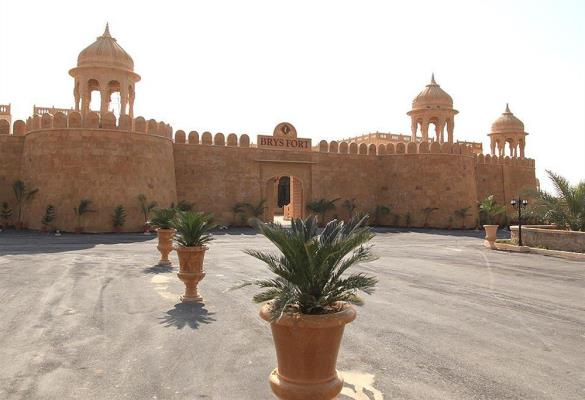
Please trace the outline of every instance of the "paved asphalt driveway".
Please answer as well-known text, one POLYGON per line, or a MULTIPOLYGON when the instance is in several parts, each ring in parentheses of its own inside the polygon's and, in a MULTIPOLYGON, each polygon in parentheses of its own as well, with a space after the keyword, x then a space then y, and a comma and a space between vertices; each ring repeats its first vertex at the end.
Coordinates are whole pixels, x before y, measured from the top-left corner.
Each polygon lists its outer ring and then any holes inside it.
MULTIPOLYGON (((272 399, 266 378, 276 363, 269 327, 257 316, 258 306, 249 301, 256 288, 224 292, 240 279, 265 276, 265 267, 240 251, 245 248, 272 249, 271 244, 251 231, 241 230, 217 236, 206 256, 207 276, 199 286, 206 305, 187 307, 177 303, 183 287, 176 275, 156 266, 157 256, 155 237, 140 235, 64 235, 60 237, 1 231, 0 237, 0 399, 272 399)), ((358 318, 347 327, 338 365, 347 380, 341 399, 377 400, 402 399, 585 399, 585 263, 535 255, 504 253, 484 249, 478 232, 384 230, 373 239, 379 260, 356 268, 379 276, 378 289, 358 311, 358 318)))

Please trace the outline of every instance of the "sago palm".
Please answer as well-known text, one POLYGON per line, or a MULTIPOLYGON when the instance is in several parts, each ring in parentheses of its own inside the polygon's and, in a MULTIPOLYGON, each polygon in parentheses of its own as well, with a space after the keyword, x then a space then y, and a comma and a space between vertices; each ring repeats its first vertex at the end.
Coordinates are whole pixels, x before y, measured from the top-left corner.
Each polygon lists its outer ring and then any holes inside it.
POLYGON ((211 241, 213 238, 209 232, 215 227, 212 223, 213 216, 210 214, 192 212, 188 211, 184 212, 179 211, 173 221, 172 225, 176 231, 174 239, 178 246, 183 247, 197 247, 202 246, 211 241))
POLYGON ((254 302, 272 301, 271 316, 273 320, 278 318, 285 312, 299 312, 305 314, 322 314, 335 311, 339 301, 359 305, 363 302, 356 292, 361 291, 368 294, 373 294, 377 279, 362 273, 344 274, 348 269, 358 263, 374 260, 371 251, 371 246, 365 245, 374 235, 368 226, 362 226, 365 218, 359 219, 355 218, 347 222, 334 220, 328 223, 321 234, 317 234, 317 218, 312 216, 306 219, 292 219, 290 229, 276 224, 265 224, 255 219, 255 227, 279 249, 279 254, 254 250, 246 250, 245 252, 265 263, 276 277, 242 283, 239 287, 255 284, 264 290, 253 297, 254 302))
POLYGON ((153 210, 153 216, 148 222, 149 225, 155 228, 160 229, 173 229, 173 221, 177 212, 175 208, 167 208, 159 209, 161 208, 153 210))
POLYGON ((490 195, 484 199, 479 203, 479 208, 486 218, 487 224, 493 224, 495 217, 503 213, 506 211, 505 207, 497 204, 494 198, 494 195, 490 195))
POLYGON ((91 200, 86 198, 81 200, 78 206, 73 208, 75 214, 77 218, 77 226, 80 227, 81 225, 81 220, 82 216, 88 213, 95 212, 95 210, 91 208, 92 201, 91 200))
POLYGON ((336 198, 332 200, 321 198, 323 199, 316 200, 309 202, 306 206, 307 210, 319 216, 319 223, 324 224, 325 222, 325 217, 327 212, 336 208, 335 203, 341 198, 336 198))

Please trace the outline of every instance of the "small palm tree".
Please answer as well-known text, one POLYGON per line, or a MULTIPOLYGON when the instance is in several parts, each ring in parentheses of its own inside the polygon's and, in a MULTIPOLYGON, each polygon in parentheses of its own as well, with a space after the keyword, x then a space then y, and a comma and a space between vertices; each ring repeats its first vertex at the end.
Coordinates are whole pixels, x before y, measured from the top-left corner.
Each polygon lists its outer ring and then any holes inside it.
POLYGON ((581 181, 576 185, 572 185, 563 177, 548 170, 546 170, 548 176, 551 180, 555 189, 555 193, 551 194, 542 191, 533 193, 534 200, 530 206, 529 212, 542 219, 555 224, 560 227, 575 230, 585 231, 585 181, 581 181))
POLYGON ((380 225, 383 217, 391 213, 392 207, 388 205, 380 204, 382 205, 377 205, 374 211, 374 225, 380 225))
POLYGON ((194 207, 194 203, 188 201, 183 199, 178 202, 176 206, 172 205, 171 204, 171 208, 175 208, 179 211, 185 212, 186 211, 192 211, 194 207))
POLYGON ((8 222, 10 218, 12 215, 12 210, 9 206, 7 202, 3 202, 2 205, 0 209, 0 217, 3 221, 3 226, 6 227, 8 226, 8 222))
POLYGON ((151 212, 156 208, 157 204, 155 201, 148 201, 146 196, 143 194, 138 195, 138 199, 140 203, 141 210, 143 214, 144 218, 145 225, 150 217, 151 212))
POLYGON ((28 189, 25 183, 21 180, 16 180, 12 186, 14 194, 16 199, 17 205, 17 222, 20 226, 23 221, 23 208, 25 203, 32 200, 36 194, 40 190, 37 188, 28 189))
POLYGON ((463 229, 465 226, 465 219, 471 215, 467 212, 469 211, 471 207, 467 206, 467 207, 460 208, 456 210, 455 211, 454 213, 456 217, 461 219, 461 225, 463 229))
POLYGON ((250 218, 259 218, 263 215, 266 208, 265 204, 266 200, 265 199, 261 199, 258 203, 254 204, 250 203, 241 203, 241 205, 246 211, 250 218))
POLYGON ((427 207, 421 210, 424 214, 424 223, 423 225, 425 228, 428 227, 428 220, 433 212, 434 212, 440 208, 434 207, 427 207))
POLYGON ((148 222, 149 225, 155 228, 160 229, 173 229, 173 221, 177 212, 176 208, 158 208, 153 211, 153 216, 148 222))
POLYGON ((348 213, 349 219, 352 219, 354 215, 355 210, 357 207, 356 200, 357 199, 354 198, 350 199, 346 199, 342 204, 342 206, 346 209, 348 213))
POLYGON ((174 239, 178 246, 183 247, 200 247, 214 239, 209 232, 215 227, 212 223, 213 215, 209 214, 192 212, 189 211, 185 212, 178 211, 176 217, 172 224, 172 225, 176 231, 174 239))
POLYGON ((245 212, 246 210, 245 203, 239 202, 235 204, 234 205, 231 210, 233 215, 234 225, 239 225, 237 224, 243 225, 245 221, 245 212), (239 222, 236 221, 238 216, 239 218, 239 222))
POLYGON ((91 208, 92 201, 91 200, 86 198, 81 200, 78 206, 73 208, 75 214, 77 218, 77 227, 81 228, 81 221, 83 216, 88 213, 95 212, 95 210, 91 208))
POLYGON ((125 209, 123 205, 120 204, 115 207, 112 216, 112 223, 113 227, 118 229, 122 227, 125 223, 127 214, 125 209))
POLYGON ((276 275, 274 278, 245 282, 237 287, 255 284, 264 290, 254 296, 253 300, 259 303, 269 301, 273 301, 270 313, 272 320, 277 320, 284 312, 297 312, 305 314, 324 314, 335 311, 338 302, 347 302, 358 305, 364 304, 356 292, 361 291, 368 294, 373 294, 377 279, 362 273, 343 274, 351 267, 359 263, 373 260, 370 246, 365 245, 375 236, 368 227, 362 225, 365 220, 355 218, 347 222, 335 220, 328 223, 320 235, 317 234, 317 217, 311 216, 305 220, 293 218, 290 229, 279 225, 265 224, 255 219, 255 228, 279 248, 280 254, 251 250, 245 252, 265 263, 270 271, 276 275))
POLYGON ((48 205, 46 208, 45 213, 41 221, 42 224, 45 230, 49 227, 54 220, 55 218, 55 209, 53 205, 48 205))
POLYGON ((306 206, 307 210, 319 216, 319 222, 322 226, 325 222, 325 217, 327 212, 336 208, 335 203, 341 198, 336 198, 332 200, 328 200, 323 198, 322 199, 316 200, 309 202, 306 206))
POLYGON ((500 215, 506 211, 505 207, 497 204, 494 198, 494 195, 490 195, 481 201, 479 205, 480 212, 483 214, 488 224, 492 224, 495 220, 496 216, 500 215))

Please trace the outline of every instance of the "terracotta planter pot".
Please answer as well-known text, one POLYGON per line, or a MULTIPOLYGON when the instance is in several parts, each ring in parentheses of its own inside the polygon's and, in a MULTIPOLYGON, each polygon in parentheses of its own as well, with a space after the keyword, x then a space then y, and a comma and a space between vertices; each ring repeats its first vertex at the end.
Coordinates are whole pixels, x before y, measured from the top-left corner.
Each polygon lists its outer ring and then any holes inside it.
MULTIPOLYGON (((270 374, 269 380, 272 391, 281 400, 332 400, 341 392, 343 385, 343 380, 336 368, 337 357, 345 325, 355 319, 356 313, 352 306, 344 305, 343 310, 333 314, 319 315, 307 315, 299 314, 282 316, 279 320, 270 323, 276 350, 278 367, 270 374)), ((269 313, 270 303, 260 309, 260 317, 269 322, 269 313)))
POLYGON ((161 254, 161 258, 158 264, 164 266, 171 266, 171 262, 168 257, 169 253, 173 250, 172 240, 174 233, 174 229, 157 229, 156 232, 157 232, 158 242, 157 248, 161 254))
POLYGON ((181 281, 185 284, 185 292, 181 299, 182 302, 199 302, 203 300, 197 290, 197 285, 206 275, 203 269, 203 263, 205 252, 208 248, 205 246, 200 246, 198 247, 177 247, 176 249, 179 260, 180 269, 177 275, 181 281))
POLYGON ((498 225, 484 225, 484 228, 486 233, 484 243, 485 246, 491 248, 495 248, 495 242, 497 235, 497 233, 498 225))

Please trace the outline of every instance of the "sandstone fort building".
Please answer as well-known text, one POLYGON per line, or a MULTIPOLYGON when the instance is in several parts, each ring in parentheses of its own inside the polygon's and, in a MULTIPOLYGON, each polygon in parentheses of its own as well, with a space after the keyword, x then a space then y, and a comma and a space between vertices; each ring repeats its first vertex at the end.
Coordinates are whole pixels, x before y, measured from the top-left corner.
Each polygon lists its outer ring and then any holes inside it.
MULTIPOLYGON (((438 208, 427 220, 430 227, 447 227, 457 209, 470 206, 470 217, 464 221, 465 227, 475 227, 477 219, 477 202, 492 193, 499 203, 508 204, 522 189, 537 187, 534 160, 525 157, 526 134, 523 123, 507 108, 489 129, 490 150, 484 155, 481 143, 456 141, 455 121, 458 111, 454 109, 452 99, 433 79, 414 99, 407 114, 411 121, 411 135, 373 133, 343 140, 314 142, 297 133, 293 125, 285 122, 277 125, 273 132, 256 136, 175 130, 167 123, 135 115, 134 102, 140 77, 134 70, 133 60, 111 35, 107 26, 105 32, 79 54, 76 67, 68 71, 73 79, 73 107, 62 109, 35 107, 29 119, 12 121, 10 105, 0 105, 0 199, 14 206, 12 183, 19 179, 40 190, 26 206, 25 221, 30 228, 39 230, 46 205, 53 204, 56 210, 55 227, 71 232, 76 224, 73 209, 83 197, 91 199, 96 210, 84 220, 86 231, 105 232, 112 230, 111 213, 121 203, 129 214, 124 230, 139 231, 144 223, 137 198, 142 193, 163 207, 184 200, 194 203, 197 210, 212 212, 220 223, 229 224, 234 221, 232 209, 237 202, 257 203, 262 199, 267 200, 263 218, 269 222, 277 212, 294 217, 307 215, 306 203, 316 199, 354 199, 358 210, 371 213, 379 205, 390 205, 399 225, 404 225, 407 214, 412 226, 422 226, 426 207, 438 208), (100 93, 100 110, 90 110, 91 96, 100 93), (112 98, 115 93, 119 102, 113 105, 112 98)), ((347 216, 339 204, 330 216, 347 216)), ((393 218, 387 215, 383 224, 392 224, 393 218)))

